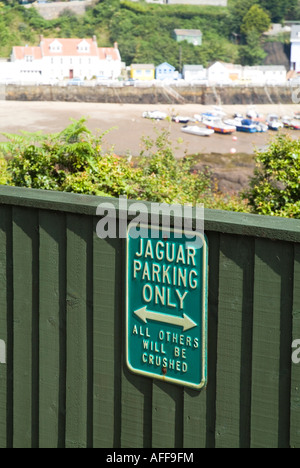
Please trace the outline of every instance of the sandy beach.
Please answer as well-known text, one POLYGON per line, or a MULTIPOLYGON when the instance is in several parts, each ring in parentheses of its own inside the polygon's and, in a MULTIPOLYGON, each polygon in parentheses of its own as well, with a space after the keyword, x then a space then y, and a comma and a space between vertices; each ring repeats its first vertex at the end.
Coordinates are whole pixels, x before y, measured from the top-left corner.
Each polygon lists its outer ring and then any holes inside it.
MULTIPOLYGON (((53 102, 32 102, 0 101, 0 133, 5 132, 18 133, 22 130, 34 132, 39 130, 47 133, 58 132, 64 129, 70 122, 70 118, 77 119, 85 116, 88 120, 87 124, 90 130, 103 132, 111 130, 105 137, 105 143, 106 147, 114 146, 116 154, 123 155, 129 152, 134 156, 139 156, 142 147, 141 142, 143 136, 155 137, 155 129, 166 129, 170 131, 171 139, 174 144, 176 157, 182 157, 186 154, 228 154, 233 147, 238 153, 253 154, 254 148, 261 148, 268 144, 270 139, 274 137, 274 131, 263 134, 248 134, 236 133, 237 141, 233 141, 232 136, 228 135, 214 135, 208 138, 184 134, 181 130, 182 125, 174 122, 164 121, 155 122, 142 118, 142 113, 147 110, 160 110, 170 115, 178 114, 192 117, 211 108, 192 104, 182 105, 149 105, 125 104, 79 103, 53 102)), ((275 113, 280 116, 290 115, 299 110, 299 105, 262 105, 256 107, 257 111, 264 114, 275 113)), ((235 112, 245 113, 247 106, 223 106, 222 109, 231 117, 235 112)), ((294 138, 298 138, 300 132, 290 132, 294 138)))

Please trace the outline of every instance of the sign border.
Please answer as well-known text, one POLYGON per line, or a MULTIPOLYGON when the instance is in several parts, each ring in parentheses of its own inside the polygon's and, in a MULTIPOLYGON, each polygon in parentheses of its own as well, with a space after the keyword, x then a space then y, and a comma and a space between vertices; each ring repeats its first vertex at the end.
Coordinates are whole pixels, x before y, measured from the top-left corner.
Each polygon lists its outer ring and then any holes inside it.
MULTIPOLYGON (((126 363, 129 370, 135 374, 174 384, 199 390, 205 388, 207 384, 207 354, 208 326, 208 241, 206 235, 195 231, 184 231, 174 228, 167 228, 166 230, 169 232, 185 234, 193 236, 197 236, 202 240, 203 246, 203 274, 202 297, 202 367, 202 379, 199 385, 163 375, 159 375, 154 373, 133 368, 129 361, 129 293, 129 271, 128 267, 129 255, 129 231, 133 227, 129 225, 127 228, 126 251, 126 363)), ((151 226, 148 224, 139 224, 140 228, 155 229, 162 231, 165 229, 161 226, 151 226)))

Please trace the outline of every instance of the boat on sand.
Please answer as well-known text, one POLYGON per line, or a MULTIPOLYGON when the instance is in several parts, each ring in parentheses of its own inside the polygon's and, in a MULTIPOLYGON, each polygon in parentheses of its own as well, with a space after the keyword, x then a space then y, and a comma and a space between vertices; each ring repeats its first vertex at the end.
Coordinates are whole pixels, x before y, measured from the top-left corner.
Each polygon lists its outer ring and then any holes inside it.
POLYGON ((181 128, 181 131, 185 133, 200 136, 211 136, 213 133, 214 135, 214 130, 197 126, 198 125, 186 125, 181 128))
POLYGON ((215 133, 226 134, 231 134, 235 132, 237 127, 233 125, 229 125, 223 122, 221 119, 208 118, 203 121, 204 125, 209 129, 213 129, 215 133))

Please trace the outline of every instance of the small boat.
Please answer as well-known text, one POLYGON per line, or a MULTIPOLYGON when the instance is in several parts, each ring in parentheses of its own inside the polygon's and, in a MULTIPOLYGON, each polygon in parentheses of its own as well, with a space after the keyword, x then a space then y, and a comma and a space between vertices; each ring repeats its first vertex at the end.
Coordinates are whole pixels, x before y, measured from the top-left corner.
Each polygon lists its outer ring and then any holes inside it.
POLYGON ((262 122, 258 123, 256 123, 257 131, 259 133, 263 133, 267 132, 269 128, 267 127, 269 126, 262 122))
POLYGON ((249 119, 245 119, 236 117, 235 119, 231 120, 225 120, 224 123, 228 125, 235 126, 237 131, 240 132, 251 133, 255 133, 258 131, 258 127, 256 123, 249 119))
POLYGON ((226 114, 222 109, 221 107, 215 106, 214 106, 212 110, 209 110, 200 114, 195 114, 194 117, 196 121, 202 122, 207 119, 216 119, 220 120, 226 116, 226 114))
POLYGON ((204 120, 203 119, 204 126, 205 124, 208 129, 213 129, 215 133, 226 134, 231 134, 235 132, 237 127, 233 125, 229 125, 225 123, 221 120, 216 118, 208 118, 204 120))
POLYGON ((211 136, 213 133, 214 135, 214 130, 197 126, 198 125, 186 125, 181 128, 181 131, 185 133, 200 136, 211 136))
POLYGON ((294 130, 300 130, 300 124, 299 120, 294 119, 290 117, 283 117, 282 121, 285 128, 291 129, 294 130))
POLYGON ((147 111, 142 114, 143 119, 144 118, 147 118, 157 120, 164 120, 167 118, 167 114, 163 112, 156 110, 154 111, 147 111))
POLYGON ((263 114, 258 113, 255 107, 256 106, 250 106, 247 111, 246 116, 248 118, 254 122, 264 122, 265 119, 264 118, 263 114))
POLYGON ((178 123, 182 123, 186 124, 192 120, 195 120, 187 116, 175 115, 177 116, 172 116, 172 121, 178 123))
POLYGON ((284 127, 283 123, 279 120, 279 117, 275 114, 269 114, 267 118, 267 124, 269 129, 271 130, 278 131, 279 129, 284 127))

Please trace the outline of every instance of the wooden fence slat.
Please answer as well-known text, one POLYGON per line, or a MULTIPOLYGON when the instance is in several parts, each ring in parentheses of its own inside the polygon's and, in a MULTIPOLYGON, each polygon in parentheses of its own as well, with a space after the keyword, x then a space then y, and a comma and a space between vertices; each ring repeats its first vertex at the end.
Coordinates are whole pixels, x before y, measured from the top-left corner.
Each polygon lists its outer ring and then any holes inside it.
POLYGON ((66 447, 79 447, 84 448, 90 446, 92 437, 91 430, 92 424, 91 417, 92 385, 91 381, 92 375, 92 314, 93 310, 91 293, 92 283, 92 273, 93 269, 91 252, 92 242, 92 218, 77 215, 67 214, 67 272, 66 281, 67 303, 67 345, 66 349, 67 355, 66 400, 66 447))
MULTIPOLYGON (((300 448, 300 363, 292 363, 291 388, 291 403, 290 412, 291 416, 290 437, 290 444, 291 448, 300 448)), ((295 253, 294 274, 294 283, 293 306, 293 328, 292 341, 296 340, 300 340, 300 245, 296 244, 294 248, 295 253)), ((299 348, 299 344, 298 347, 291 350, 291 353, 296 352, 299 348)), ((297 353, 296 357, 300 357, 300 353, 297 353)))
POLYGON ((289 443, 290 382, 289 384, 291 366, 291 350, 292 332, 291 327, 293 288, 293 245, 282 242, 273 242, 269 240, 257 239, 255 251, 256 255, 255 262, 253 339, 252 407, 251 430, 251 446, 266 448, 287 447, 289 443))
POLYGON ((38 247, 39 243, 38 234, 38 212, 34 210, 13 207, 13 276, 14 306, 13 315, 14 319, 13 356, 13 420, 14 448, 29 448, 38 446, 38 344, 39 340, 38 333, 38 302, 39 288, 38 247))
POLYGON ((140 376, 131 374, 129 370, 127 370, 124 363, 124 369, 122 377, 122 395, 121 418, 121 448, 151 448, 152 440, 152 380, 140 376))
POLYGON ((217 351, 217 334, 218 312, 219 270, 219 261, 220 235, 217 233, 208 233, 209 255, 209 281, 208 288, 209 292, 208 307, 208 381, 207 388, 200 391, 194 391, 190 389, 185 389, 184 394, 184 448, 215 448, 215 422, 216 410, 215 406, 216 396, 216 373, 217 351))
POLYGON ((12 443, 12 378, 11 380, 12 371, 12 295, 11 242, 11 209, 2 205, 0 208, 0 338, 1 342, 0 363, 0 448, 10 447, 12 443))
POLYGON ((161 382, 153 382, 152 413, 152 448, 158 449, 163 448, 179 448, 183 446, 183 387, 161 382))
POLYGON ((121 372, 122 362, 121 358, 123 337, 122 328, 122 309, 120 292, 122 288, 121 283, 126 280, 122 276, 121 241, 117 239, 100 240, 96 234, 96 219, 93 227, 94 237, 94 252, 93 256, 94 280, 93 302, 94 306, 93 353, 94 378, 93 423, 93 444, 95 448, 120 448, 121 430, 121 372))
POLYGON ((250 404, 252 321, 253 299, 253 259, 254 245, 251 238, 221 235, 220 252, 219 293, 218 337, 216 416, 216 447, 232 448, 249 447, 250 443, 250 404))
POLYGON ((39 215, 40 229, 40 286, 39 290, 40 308, 39 361, 40 366, 39 377, 39 448, 58 448, 64 446, 65 421, 65 386, 66 358, 65 341, 66 337, 65 322, 65 269, 66 259, 65 230, 65 218, 63 214, 51 213, 42 210, 39 215))

